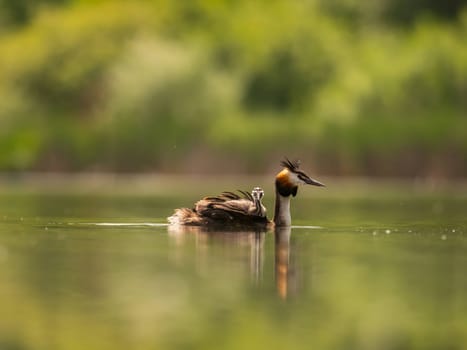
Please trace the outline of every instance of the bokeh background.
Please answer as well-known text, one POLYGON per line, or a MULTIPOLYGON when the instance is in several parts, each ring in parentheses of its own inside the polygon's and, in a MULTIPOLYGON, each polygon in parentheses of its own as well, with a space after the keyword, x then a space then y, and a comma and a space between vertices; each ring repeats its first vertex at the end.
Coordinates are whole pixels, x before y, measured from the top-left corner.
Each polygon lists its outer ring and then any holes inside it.
POLYGON ((159 0, 138 1, 42 0, 0 0, 0 172, 40 171, 55 172, 161 172, 173 173, 208 172, 262 173, 277 166, 278 159, 285 155, 306 159, 319 173, 342 176, 458 178, 467 175, 467 0, 379 0, 371 1, 345 0, 201 0, 181 1, 159 0))
POLYGON ((0 0, 0 350, 239 349, 422 350, 433 349, 467 350, 467 220, 467 0, 0 0), (266 191, 264 203, 273 217, 274 177, 284 156, 301 159, 305 171, 329 187, 302 189, 292 205, 293 229, 280 233, 179 231, 164 224, 174 208, 191 205, 200 197, 238 188, 247 190, 259 185, 266 191))

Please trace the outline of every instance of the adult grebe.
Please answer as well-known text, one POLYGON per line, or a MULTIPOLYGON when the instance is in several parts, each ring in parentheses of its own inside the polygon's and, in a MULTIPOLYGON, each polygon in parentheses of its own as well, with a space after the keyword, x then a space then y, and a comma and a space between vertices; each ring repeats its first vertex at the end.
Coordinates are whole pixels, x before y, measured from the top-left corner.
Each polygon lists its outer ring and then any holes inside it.
POLYGON ((206 197, 197 202, 193 209, 185 208, 176 209, 173 215, 167 218, 170 224, 175 225, 216 226, 253 226, 266 227, 270 226, 283 227, 291 226, 290 203, 290 196, 296 196, 299 185, 304 184, 319 186, 325 186, 318 181, 311 178, 299 169, 300 162, 286 159, 280 163, 284 167, 276 176, 275 182, 276 194, 275 209, 273 221, 268 220, 266 214, 266 209, 261 202, 264 192, 261 188, 255 186, 251 194, 241 190, 238 194, 231 192, 223 192, 221 195, 213 197, 206 197))

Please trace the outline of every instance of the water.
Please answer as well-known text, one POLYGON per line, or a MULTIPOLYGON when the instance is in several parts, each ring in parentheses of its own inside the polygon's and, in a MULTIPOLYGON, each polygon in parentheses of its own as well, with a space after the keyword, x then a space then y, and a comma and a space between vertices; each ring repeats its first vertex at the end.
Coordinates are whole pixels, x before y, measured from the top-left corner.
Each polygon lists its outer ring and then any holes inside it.
POLYGON ((274 232, 205 232, 197 229, 179 230, 166 227, 164 219, 174 207, 192 204, 193 195, 147 195, 5 193, 0 200, 0 349, 262 349, 467 349, 467 243, 466 198, 462 195, 433 194, 418 197, 400 190, 399 195, 383 196, 365 194, 356 196, 322 192, 317 195, 302 193, 292 202, 293 229, 274 232))

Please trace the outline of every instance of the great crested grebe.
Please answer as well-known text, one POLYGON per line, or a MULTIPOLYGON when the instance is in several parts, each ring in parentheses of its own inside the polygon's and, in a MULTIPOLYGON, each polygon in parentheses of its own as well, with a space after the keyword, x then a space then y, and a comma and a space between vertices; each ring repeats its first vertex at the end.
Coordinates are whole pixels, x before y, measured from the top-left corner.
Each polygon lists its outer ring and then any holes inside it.
POLYGON ((275 205, 275 209, 273 221, 268 220, 266 214, 266 209, 261 202, 264 192, 261 188, 255 187, 251 193, 239 190, 239 194, 231 192, 224 192, 218 196, 204 198, 195 203, 194 209, 184 208, 176 209, 173 215, 168 218, 169 224, 175 225, 211 226, 230 225, 268 227, 266 226, 286 227, 291 225, 290 204, 290 196, 296 196, 299 185, 304 184, 319 186, 325 186, 325 185, 311 178, 299 169, 300 161, 291 161, 286 158, 281 164, 284 168, 276 175, 275 182, 276 194, 275 205))

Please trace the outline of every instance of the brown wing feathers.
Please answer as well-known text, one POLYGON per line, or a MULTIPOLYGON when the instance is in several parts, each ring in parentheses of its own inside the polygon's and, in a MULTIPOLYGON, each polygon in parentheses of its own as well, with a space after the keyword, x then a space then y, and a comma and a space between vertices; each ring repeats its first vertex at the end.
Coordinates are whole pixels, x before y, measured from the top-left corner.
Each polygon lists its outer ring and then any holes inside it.
POLYGON ((229 191, 222 192, 219 196, 215 196, 205 197, 204 200, 216 202, 223 202, 231 200, 235 200, 246 199, 252 201, 253 201, 253 199, 250 193, 245 191, 239 190, 238 191, 238 192, 243 195, 241 196, 233 192, 229 191))
POLYGON ((194 212, 195 212, 207 218, 215 219, 230 220, 240 219, 243 217, 251 217, 249 210, 253 204, 254 200, 251 194, 245 191, 238 190, 239 194, 228 191, 222 193, 218 196, 206 197, 195 204, 194 212))

